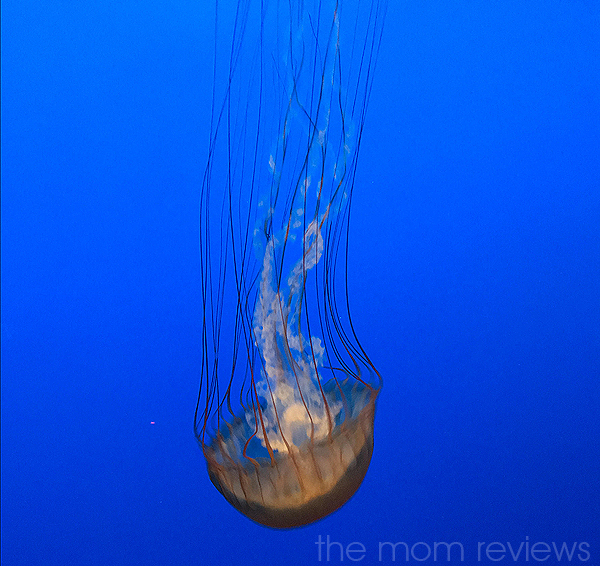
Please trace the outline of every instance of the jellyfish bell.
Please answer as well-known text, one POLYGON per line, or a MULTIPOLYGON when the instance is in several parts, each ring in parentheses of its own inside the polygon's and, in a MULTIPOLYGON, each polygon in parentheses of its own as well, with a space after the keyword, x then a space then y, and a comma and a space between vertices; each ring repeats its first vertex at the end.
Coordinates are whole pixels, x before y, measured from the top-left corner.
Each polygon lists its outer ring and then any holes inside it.
POLYGON ((222 60, 215 54, 211 134, 208 160, 200 197, 200 253, 202 273, 202 371, 194 426, 213 484, 236 509, 260 524, 276 528, 298 527, 316 521, 339 508, 359 489, 372 457, 375 405, 382 379, 359 342, 350 316, 348 289, 348 242, 350 213, 359 147, 381 35, 384 7, 381 1, 347 3, 342 0, 312 0, 300 2, 276 2, 276 10, 266 8, 266 3, 240 0, 230 13, 231 43, 222 60))
MULTIPOLYGON (((331 391, 326 395, 334 402, 340 401, 342 394, 354 405, 345 421, 333 427, 323 438, 307 440, 299 444, 287 441, 285 448, 261 455, 261 448, 252 450, 255 456, 250 456, 248 448, 244 456, 244 448, 248 438, 254 433, 254 427, 242 418, 228 424, 226 430, 219 432, 205 452, 211 481, 234 507, 256 522, 275 528, 289 528, 309 524, 333 512, 343 505, 358 489, 368 469, 373 449, 373 425, 376 391, 351 385, 350 379, 331 386, 331 391)), ((307 412, 301 409, 298 425, 304 435, 310 427, 301 416, 307 412)))

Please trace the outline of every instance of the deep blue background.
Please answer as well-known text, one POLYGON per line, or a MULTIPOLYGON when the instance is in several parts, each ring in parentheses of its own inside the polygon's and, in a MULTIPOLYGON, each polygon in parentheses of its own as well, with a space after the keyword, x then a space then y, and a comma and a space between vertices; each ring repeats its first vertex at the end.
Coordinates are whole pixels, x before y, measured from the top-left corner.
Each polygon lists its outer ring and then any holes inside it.
POLYGON ((199 369, 199 264, 197 238, 198 198, 209 132, 213 2, 9 0, 2 2, 2 565, 316 564, 318 534, 345 543, 360 541, 368 548, 365 563, 375 563, 379 541, 461 541, 467 553, 466 563, 475 563, 477 541, 590 542, 590 565, 600 562, 600 3, 591 0, 417 1, 391 1, 362 148, 353 209, 351 295, 356 328, 385 381, 376 419, 376 450, 370 471, 359 493, 338 513, 308 528, 280 533, 256 526, 229 507, 210 483, 191 429, 199 369))

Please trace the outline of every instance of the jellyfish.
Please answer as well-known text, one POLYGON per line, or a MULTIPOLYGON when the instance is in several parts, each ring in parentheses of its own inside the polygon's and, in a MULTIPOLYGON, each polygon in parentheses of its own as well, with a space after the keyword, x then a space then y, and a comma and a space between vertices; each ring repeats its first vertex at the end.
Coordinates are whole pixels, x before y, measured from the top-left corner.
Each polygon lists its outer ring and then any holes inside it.
POLYGON ((383 382, 357 337, 350 313, 349 278, 361 276, 348 270, 350 214, 360 145, 382 32, 385 4, 377 0, 301 0, 276 1, 234 0, 217 3, 209 153, 200 194, 199 231, 202 315, 201 333, 202 365, 194 422, 195 435, 205 457, 211 481, 231 505, 256 523, 277 529, 299 527, 321 519, 343 506, 362 484, 373 453, 375 403, 383 382), (221 29, 226 29, 227 49, 219 40, 221 29))

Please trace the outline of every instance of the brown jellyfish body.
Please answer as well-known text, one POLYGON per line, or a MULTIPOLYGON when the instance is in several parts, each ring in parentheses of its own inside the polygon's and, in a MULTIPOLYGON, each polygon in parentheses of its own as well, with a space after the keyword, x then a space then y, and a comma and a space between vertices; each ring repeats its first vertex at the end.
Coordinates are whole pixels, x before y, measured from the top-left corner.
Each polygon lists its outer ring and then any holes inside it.
POLYGON ((312 523, 341 507, 360 487, 372 457, 375 405, 382 380, 358 340, 350 315, 348 247, 350 213, 360 141, 381 35, 384 3, 323 0, 276 2, 277 9, 268 13, 264 3, 240 0, 229 16, 231 46, 220 57, 216 40, 211 138, 200 200, 200 250, 202 277, 202 374, 193 428, 207 462, 210 479, 229 503, 253 521, 274 528, 292 528, 312 523))
MULTIPOLYGON (((360 397, 361 409, 342 424, 335 427, 330 434, 318 441, 308 441, 300 446, 274 452, 272 457, 257 457, 245 462, 237 453, 237 445, 253 432, 241 418, 228 425, 225 434, 219 434, 205 452, 210 477, 214 485, 234 507, 256 522, 275 528, 291 528, 311 523, 340 508, 358 489, 368 469, 373 449, 373 424, 376 392, 366 389, 346 392, 360 397)), ((348 386, 347 382, 341 385, 342 390, 348 386)))

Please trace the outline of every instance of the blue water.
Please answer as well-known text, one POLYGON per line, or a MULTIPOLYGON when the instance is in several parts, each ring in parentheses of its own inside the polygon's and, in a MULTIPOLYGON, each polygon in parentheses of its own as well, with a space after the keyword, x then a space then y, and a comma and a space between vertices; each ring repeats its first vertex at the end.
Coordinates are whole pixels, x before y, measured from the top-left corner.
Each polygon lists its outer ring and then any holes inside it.
MULTIPOLYGON (((210 128, 213 2, 5 0, 2 9, 2 565, 187 565, 191 564, 306 565, 320 562, 343 563, 393 563, 387 542, 405 542, 410 563, 447 562, 445 554, 426 556, 436 542, 461 543, 466 564, 521 563, 600 563, 600 4, 592 0, 473 2, 391 1, 362 144, 352 217, 350 294, 356 331, 385 381, 376 416, 376 447, 370 470, 358 494, 337 513, 307 528, 280 533, 253 524, 230 507, 210 483, 192 429, 200 366, 198 202, 210 128), (555 555, 564 542, 571 554, 555 555)), ((407 563, 403 546, 397 546, 396 563, 407 563)), ((450 563, 462 563, 455 545, 450 563)))

